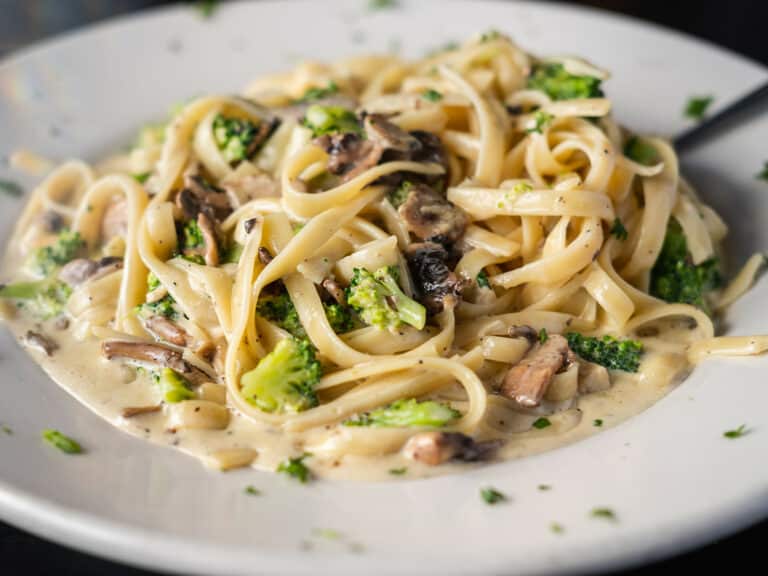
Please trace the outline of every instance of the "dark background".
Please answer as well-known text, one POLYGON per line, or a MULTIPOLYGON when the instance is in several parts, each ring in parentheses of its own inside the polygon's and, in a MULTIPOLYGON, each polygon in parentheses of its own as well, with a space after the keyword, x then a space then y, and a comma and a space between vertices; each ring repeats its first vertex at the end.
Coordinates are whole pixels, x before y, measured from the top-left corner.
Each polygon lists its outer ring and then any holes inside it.
MULTIPOLYGON (((587 0, 568 3, 593 6, 642 18, 704 38, 750 57, 764 64, 768 64, 768 43, 765 30, 765 16, 768 12, 763 0, 741 1, 714 1, 700 0, 695 2, 640 0, 587 0)), ((106 18, 151 6, 170 3, 164 0, 0 0, 0 57, 16 48, 57 33, 106 18)), ((31 576, 55 574, 59 576, 153 576, 148 572, 126 568, 60 547, 0 523, 0 558, 3 564, 2 574, 31 576)), ((692 553, 624 573, 628 576, 646 576, 659 573, 701 571, 705 573, 720 566, 761 566, 761 551, 768 537, 768 521, 692 553)))

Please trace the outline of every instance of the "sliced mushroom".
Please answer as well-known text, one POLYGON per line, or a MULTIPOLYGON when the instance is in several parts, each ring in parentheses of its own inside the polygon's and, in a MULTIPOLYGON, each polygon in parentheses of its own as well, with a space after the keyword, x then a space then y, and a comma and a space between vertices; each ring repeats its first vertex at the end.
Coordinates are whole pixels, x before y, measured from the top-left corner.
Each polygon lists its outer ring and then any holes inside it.
POLYGON ((448 299, 459 299, 466 284, 451 269, 451 264, 455 265, 455 258, 444 246, 430 242, 410 244, 405 252, 409 270, 416 290, 418 300, 427 307, 431 313, 439 313, 445 306, 448 299))
POLYGON ((263 247, 259 247, 258 252, 258 257, 260 262, 265 266, 269 264, 273 259, 273 257, 267 248, 263 247))
POLYGON ((170 368, 182 374, 193 384, 197 385, 212 379, 204 372, 183 359, 181 352, 161 344, 144 342, 112 340, 102 343, 102 353, 108 360, 119 359, 138 363, 170 368))
POLYGON ((278 183, 267 174, 249 174, 238 177, 228 177, 222 184, 223 188, 228 194, 230 198, 234 197, 239 205, 241 205, 253 199, 264 198, 279 197, 280 193, 278 183))
POLYGON ((122 409, 121 414, 123 418, 131 418, 151 413, 155 413, 161 411, 162 407, 161 405, 150 405, 146 406, 142 406, 128 407, 122 409))
POLYGON ((321 285, 335 301, 343 306, 347 306, 345 290, 331 277, 327 277, 322 281, 321 285))
POLYGON ((516 325, 511 327, 508 332, 509 337, 514 338, 525 338, 532 344, 537 342, 539 337, 537 331, 533 327, 526 325, 516 325))
POLYGON ((107 207, 104 211, 102 217, 100 234, 102 243, 106 243, 109 240, 115 237, 122 237, 126 236, 128 228, 128 209, 127 200, 121 196, 115 198, 107 207))
POLYGON ((200 211, 197 217, 197 223, 203 238, 205 246, 204 254, 203 254, 206 265, 211 266, 218 266, 219 260, 218 241, 214 222, 211 219, 204 211, 200 211))
POLYGON ((432 431, 419 433, 409 438, 403 449, 404 455, 410 459, 424 463, 431 466, 438 465, 450 460, 475 461, 487 458, 495 450, 502 445, 502 441, 477 442, 470 437, 461 433, 432 431))
POLYGON ((58 233, 65 227, 65 221, 63 215, 53 210, 45 210, 39 217, 41 225, 44 231, 53 234, 58 233))
POLYGON ((227 217, 232 210, 229 198, 225 191, 209 183, 199 174, 189 171, 184 176, 184 188, 176 195, 176 205, 186 219, 196 218, 200 212, 205 212, 213 221, 220 221, 227 217))
POLYGON ((61 268, 58 273, 58 278, 73 287, 78 286, 89 280, 94 280, 104 276, 122 268, 123 264, 123 259, 119 257, 105 257, 96 261, 84 258, 80 258, 70 261, 61 268))
POLYGON ((564 337, 558 334, 550 334, 544 343, 535 347, 525 356, 521 362, 511 368, 505 377, 500 393, 523 407, 535 407, 539 405, 552 379, 568 362, 569 352, 568 342, 564 337))
POLYGON ((147 330, 155 336, 160 339, 179 346, 186 346, 188 342, 188 335, 186 331, 175 323, 160 315, 153 315, 146 320, 144 324, 147 330))
POLYGON ((359 135, 352 133, 341 133, 343 134, 324 135, 315 139, 314 143, 324 149, 329 154, 328 171, 333 174, 342 176, 342 181, 347 181, 378 164, 383 152, 381 145, 370 140, 364 140, 359 135))
POLYGON ((402 153, 413 153, 421 149, 421 143, 417 138, 406 132, 394 123, 388 121, 384 116, 377 114, 367 114, 364 119, 364 128, 367 139, 375 144, 379 145, 384 150, 390 150, 402 153))
POLYGON ((441 243, 452 243, 456 241, 463 235, 468 222, 466 214, 459 208, 455 206, 443 196, 434 191, 427 185, 417 184, 412 186, 405 201, 398 209, 398 213, 405 222, 409 231, 422 240, 430 240, 441 243))
POLYGON ((58 344, 51 338, 39 332, 28 330, 23 338, 23 342, 30 347, 40 351, 49 357, 59 348, 58 344))
POLYGON ((246 158, 252 158, 279 125, 280 121, 277 117, 271 118, 264 118, 258 125, 256 134, 246 150, 245 155, 246 158))

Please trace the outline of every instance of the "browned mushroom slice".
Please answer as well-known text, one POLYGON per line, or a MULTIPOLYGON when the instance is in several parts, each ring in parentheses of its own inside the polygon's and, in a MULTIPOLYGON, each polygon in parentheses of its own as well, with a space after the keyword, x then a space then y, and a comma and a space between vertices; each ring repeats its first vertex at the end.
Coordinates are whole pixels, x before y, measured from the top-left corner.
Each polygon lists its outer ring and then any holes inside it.
POLYGON ((431 431, 419 433, 409 438, 403 449, 404 455, 409 458, 431 466, 438 465, 450 460, 475 461, 486 458, 501 445, 502 441, 477 442, 470 437, 461 433, 431 431))
POLYGON ((539 405, 554 375, 562 369, 568 360, 569 350, 567 340, 559 334, 550 334, 546 342, 534 348, 516 365, 511 368, 505 377, 501 390, 502 395, 514 401, 522 407, 534 407, 539 405))
POLYGON ((224 220, 232 210, 229 198, 226 192, 212 185, 201 176, 190 172, 184 175, 184 188, 176 195, 176 204, 186 219, 197 218, 198 213, 204 212, 212 219, 216 221, 224 220))
POLYGON ((364 120, 364 128, 367 139, 385 150, 390 150, 403 153, 407 153, 414 152, 421 149, 421 144, 419 140, 393 123, 388 121, 384 116, 376 114, 368 114, 364 120))
POLYGON ((345 307, 347 303, 346 300, 346 295, 344 290, 333 278, 329 277, 322 281, 321 285, 330 295, 338 303, 345 307))
POLYGON ((142 364, 148 364, 170 368, 182 374, 193 384, 198 384, 211 380, 210 376, 183 359, 181 352, 163 345, 154 343, 131 341, 110 340, 102 343, 102 352, 108 360, 119 359, 142 364))
POLYGON ((538 341, 539 335, 533 327, 526 325, 516 325, 511 327, 508 331, 509 337, 514 338, 524 338, 528 340, 532 344, 538 341))
POLYGON ((450 253, 442 245, 430 242, 410 244, 406 250, 405 254, 418 299, 432 313, 439 313, 445 306, 448 299, 459 299, 466 284, 451 269, 451 264, 455 265, 455 257, 450 253))
POLYGON ((258 258, 261 263, 266 266, 273 260, 273 257, 267 248, 263 247, 259 247, 258 252, 258 258))
POLYGON ((218 242, 214 223, 208 215, 202 210, 197 217, 197 223, 202 235, 205 244, 204 257, 206 265, 211 266, 218 266, 219 260, 218 242))
POLYGON ((273 132, 276 129, 280 122, 279 118, 268 118, 262 120, 258 125, 256 134, 246 150, 245 157, 248 158, 252 158, 273 132))
POLYGON ((146 320, 144 324, 147 330, 160 339, 179 346, 186 346, 188 342, 188 335, 186 331, 175 323, 160 315, 153 315, 146 320))
POLYGON ((65 227, 65 221, 63 215, 53 210, 47 210, 39 215, 39 221, 44 231, 52 234, 60 232, 65 227))
POLYGON ((146 406, 141 406, 127 407, 122 409, 121 414, 123 418, 131 418, 147 414, 154 413, 161 411, 162 407, 161 405, 150 405, 146 406))
POLYGON ((80 258, 70 261, 61 268, 58 273, 58 278, 69 285, 74 287, 84 283, 89 280, 93 280, 104 276, 122 268, 123 264, 122 258, 116 257, 106 257, 96 261, 84 258, 80 258))
POLYGON ((333 174, 342 176, 342 181, 347 181, 378 164, 383 151, 381 145, 372 141, 362 139, 359 135, 351 133, 341 133, 343 134, 324 135, 315 139, 314 143, 324 149, 329 154, 328 171, 333 174))
POLYGON ((23 342, 30 347, 40 351, 49 357, 59 348, 58 344, 51 338, 39 332, 28 330, 23 338, 23 342))
POLYGON ((463 235, 468 222, 467 216, 462 210, 451 203, 443 196, 425 185, 417 184, 412 186, 404 203, 398 208, 398 212, 406 224, 409 231, 422 240, 432 240, 442 243, 453 243, 463 235))
POLYGON ((127 201, 123 196, 114 198, 103 212, 100 231, 101 236, 101 240, 104 244, 109 240, 115 237, 122 237, 126 236, 128 228, 128 208, 127 201))

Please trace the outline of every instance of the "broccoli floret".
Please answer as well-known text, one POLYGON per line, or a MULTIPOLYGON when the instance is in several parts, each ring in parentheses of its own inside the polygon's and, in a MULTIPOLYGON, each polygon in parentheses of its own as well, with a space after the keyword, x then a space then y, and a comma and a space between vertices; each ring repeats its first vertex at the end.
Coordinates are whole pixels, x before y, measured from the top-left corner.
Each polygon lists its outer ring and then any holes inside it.
POLYGON ((324 309, 328 320, 335 333, 340 334, 350 331, 354 327, 354 323, 350 309, 337 303, 332 303, 330 304, 324 303, 324 309))
POLYGON ((361 133, 361 128, 357 116, 351 111, 342 107, 336 106, 321 106, 316 104, 309 107, 306 111, 303 124, 313 132, 313 136, 317 137, 325 134, 346 133, 350 132, 357 133, 361 133))
POLYGON ((263 295, 259 298, 256 309, 258 315, 276 324, 281 328, 297 338, 306 338, 307 334, 299 318, 298 313, 286 290, 274 295, 263 295))
POLYGON ((366 324, 382 329, 395 329, 402 323, 408 324, 420 330, 424 328, 426 320, 426 309, 419 303, 407 297, 400 288, 397 281, 399 271, 394 267, 383 267, 372 273, 364 268, 355 268, 353 277, 347 290, 347 301, 366 324))
POLYGON ((153 377, 160 388, 162 393, 163 399, 166 403, 176 403, 195 398, 195 394, 192 392, 190 383, 179 373, 170 368, 164 368, 158 373, 154 373, 153 377))
POLYGON ((591 98, 604 96, 600 88, 601 79, 590 76, 581 76, 568 73, 561 63, 544 63, 534 67, 528 79, 528 87, 537 90, 544 92, 554 100, 563 100, 581 98, 591 98))
POLYGON ((205 241, 201 230, 196 220, 190 220, 184 223, 182 244, 185 249, 192 249, 201 247, 205 245, 205 241))
POLYGON ((54 243, 48 246, 42 247, 36 250, 31 259, 29 266, 34 273, 44 276, 48 276, 57 268, 65 264, 74 259, 85 245, 85 243, 78 232, 64 229, 59 235, 54 243))
POLYGON ((651 294, 668 302, 675 302, 691 304, 709 313, 709 306, 706 300, 706 293, 719 287, 722 281, 717 258, 712 257, 697 265, 693 264, 687 246, 685 235, 679 223, 674 219, 670 219, 662 249, 652 271, 651 276, 650 290, 651 294))
POLYGON ((396 401, 388 406, 371 411, 343 423, 347 426, 384 427, 442 427, 459 418, 461 413, 442 403, 431 401, 418 402, 414 399, 396 401))
POLYGON ((637 372, 640 362, 640 357, 643 351, 642 343, 634 340, 620 340, 607 335, 602 337, 590 337, 574 332, 566 334, 570 349, 585 360, 598 364, 610 369, 621 370, 628 372, 637 372))
POLYGON ((393 190, 388 193, 388 199, 391 204, 397 209, 401 205, 406 201, 411 189, 414 185, 408 181, 403 181, 397 188, 393 190))
POLYGON ((318 401, 314 388, 322 375, 322 368, 315 356, 315 351, 309 341, 302 339, 286 338, 279 341, 273 350, 261 360, 256 367, 243 375, 241 379, 242 395, 249 402, 265 412, 296 413, 316 406, 318 401))
POLYGON ((222 153, 225 159, 231 164, 239 162, 247 158, 248 154, 252 152, 250 149, 258 133, 257 127, 254 123, 247 119, 226 117, 220 114, 213 120, 213 130, 214 138, 219 149, 222 153))
POLYGON ((339 90, 338 86, 334 81, 330 81, 326 87, 314 87, 307 89, 302 97, 295 102, 299 103, 305 103, 323 99, 336 94, 339 90))
POLYGON ((537 133, 542 134, 544 129, 554 118, 554 116, 550 114, 540 110, 534 114, 533 120, 534 122, 531 127, 526 129, 526 133, 537 133))
MULTIPOLYGON (((175 299, 169 294, 153 302, 146 302, 138 307, 138 312, 145 316, 159 315, 169 319, 173 319, 177 317, 178 313, 175 307, 175 299)), ((147 291, 151 292, 161 286, 160 281, 154 273, 150 271, 147 276, 147 291)))
POLYGON ((234 242, 230 246, 225 249, 222 258, 222 263, 238 263, 244 249, 244 245, 234 242))
POLYGON ((34 317, 44 320, 60 315, 64 310, 66 303, 72 292, 70 286, 59 280, 51 278, 34 282, 22 282, 5 285, 0 288, 0 298, 4 298, 16 300, 18 305, 29 311, 34 317))
POLYGON ((476 281, 478 286, 484 288, 491 289, 490 281, 487 274, 483 269, 477 274, 476 281))
POLYGON ((659 159, 659 154, 655 147, 643 139, 633 135, 625 144, 623 152, 625 156, 640 164, 648 166, 658 163, 659 159))

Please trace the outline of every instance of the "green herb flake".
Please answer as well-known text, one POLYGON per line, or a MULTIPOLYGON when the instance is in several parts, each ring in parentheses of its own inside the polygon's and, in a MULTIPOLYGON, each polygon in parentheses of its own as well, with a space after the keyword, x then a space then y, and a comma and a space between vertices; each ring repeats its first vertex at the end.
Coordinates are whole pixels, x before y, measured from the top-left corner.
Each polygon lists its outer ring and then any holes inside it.
POLYGON ((433 89, 428 89, 422 92, 422 98, 431 102, 437 102, 443 99, 443 95, 439 92, 433 89))
POLYGON ((555 534, 562 534, 566 531, 565 530, 564 526, 561 524, 556 522, 552 522, 550 525, 550 531, 555 534))
POLYGON ((329 81, 326 87, 314 87, 307 89, 302 97, 298 101, 298 103, 305 103, 323 99, 338 93, 339 88, 335 81, 329 81))
POLYGON ((494 505, 498 503, 506 501, 507 499, 506 495, 499 491, 491 487, 489 487, 481 490, 480 494, 483 501, 489 505, 494 505))
POLYGON ((518 182, 513 186, 513 191, 519 194, 532 191, 534 187, 530 183, 526 182, 518 182))
POLYGON ((368 9, 371 11, 378 11, 383 10, 394 9, 399 7, 399 0, 369 0, 368 5, 368 9))
POLYGON ((491 41, 496 40, 502 37, 502 34, 497 30, 491 29, 481 35, 480 42, 483 43, 491 41))
POLYGON ((766 161, 761 171, 755 175, 756 179, 767 181, 768 181, 768 161, 766 161))
POLYGON ((603 425, 603 420, 601 419, 594 419, 593 422, 593 426, 596 427, 602 427, 603 425))
POLYGON ((202 17, 206 19, 211 18, 219 7, 221 1, 217 0, 198 0, 195 5, 196 9, 202 17))
POLYGON ((656 165, 659 161, 659 155, 657 149, 645 140, 636 136, 632 136, 625 144, 623 152, 626 157, 640 164, 647 166, 656 165))
POLYGON ((132 174, 132 176, 137 182, 141 184, 145 184, 151 175, 151 172, 144 172, 142 173, 138 173, 132 174))
POLYGON ((252 485, 247 485, 244 490, 244 494, 251 496, 258 496, 262 494, 261 491, 252 485))
POLYGON ((295 479, 303 484, 307 483, 311 478, 311 472, 304 462, 305 459, 311 455, 307 453, 299 457, 291 458, 280 463, 276 471, 285 474, 290 477, 295 479))
POLYGON ((745 424, 741 424, 738 428, 726 431, 723 434, 724 437, 730 439, 735 439, 740 438, 750 433, 752 431, 747 428, 745 424))
POLYGON ((476 281, 479 287, 491 289, 491 287, 489 279, 487 274, 483 269, 477 274, 476 281))
POLYGON ((331 541, 337 541, 342 539, 343 537, 342 533, 336 530, 327 528, 317 528, 313 530, 313 535, 318 538, 331 541))
POLYGON ((593 508, 590 513, 590 516, 594 518, 604 519, 613 522, 617 522, 617 517, 615 513, 612 509, 608 508, 593 508))
POLYGON ((549 419, 542 417, 539 418, 533 422, 532 426, 537 429, 543 429, 548 427, 551 426, 551 422, 549 419))
POLYGON ((609 233, 614 236, 618 239, 622 241, 626 240, 628 237, 628 232, 627 230, 619 218, 615 218, 609 233))
POLYGON ((542 344, 546 343, 549 337, 546 328, 541 328, 539 332, 538 333, 538 339, 541 344, 542 344))
POLYGON ((687 102, 684 113, 686 117, 696 120, 700 120, 705 116, 708 109, 714 100, 714 96, 700 96, 698 97, 691 97, 687 102))
POLYGON ((547 484, 541 484, 537 486, 538 490, 543 492, 552 490, 552 486, 547 484))
POLYGON ((535 133, 542 134, 544 129, 554 118, 554 116, 546 112, 539 110, 534 114, 533 121, 533 126, 526 129, 526 133, 530 134, 535 133))
POLYGON ((601 80, 595 77, 570 74, 561 63, 552 62, 535 65, 528 79, 527 84, 529 88, 546 93, 552 100, 561 100, 602 97, 601 80))
POLYGON ((56 430, 51 429, 47 429, 42 432, 42 438, 54 447, 67 454, 79 454, 83 452, 81 445, 76 441, 68 437, 56 430))
POLYGON ((23 188, 17 183, 10 180, 0 179, 0 192, 12 197, 21 197, 24 192, 23 188))
POLYGON ((407 472, 408 468, 406 467, 403 467, 399 468, 395 468, 391 469, 388 471, 390 475, 399 476, 405 475, 407 472))
POLYGON ((1 431, 6 435, 11 436, 9 435, 13 435, 13 431, 11 427, 7 425, 3 424, 4 425, 0 426, 0 431, 1 431))

